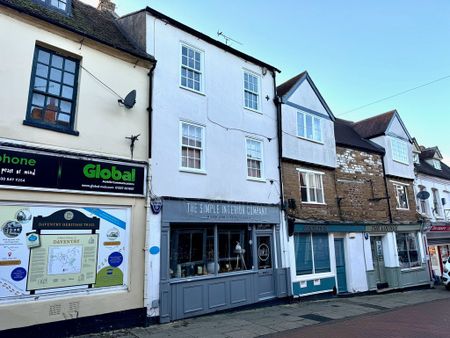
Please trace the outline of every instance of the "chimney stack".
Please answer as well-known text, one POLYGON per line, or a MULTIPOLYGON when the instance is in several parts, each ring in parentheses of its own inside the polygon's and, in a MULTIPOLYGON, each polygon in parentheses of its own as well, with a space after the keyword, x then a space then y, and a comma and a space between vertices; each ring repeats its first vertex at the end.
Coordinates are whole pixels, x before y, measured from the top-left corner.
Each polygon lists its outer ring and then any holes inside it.
POLYGON ((99 5, 98 3, 97 9, 101 11, 107 11, 112 13, 115 14, 115 12, 116 4, 114 3, 110 0, 99 0, 99 5))

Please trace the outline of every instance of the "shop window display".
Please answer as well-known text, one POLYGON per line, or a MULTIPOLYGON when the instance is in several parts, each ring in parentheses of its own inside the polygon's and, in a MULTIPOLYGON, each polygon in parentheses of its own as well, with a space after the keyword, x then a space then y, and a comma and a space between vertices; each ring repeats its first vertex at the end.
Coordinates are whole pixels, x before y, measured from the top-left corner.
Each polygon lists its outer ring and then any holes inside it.
POLYGON ((416 235, 413 233, 397 233, 397 243, 399 262, 401 268, 411 268, 420 266, 419 255, 418 243, 416 235))
POLYGON ((182 278, 248 270, 253 268, 252 260, 251 237, 251 232, 246 225, 212 225, 203 227, 172 226, 171 233, 170 258, 170 274, 171 278, 182 278), (215 246, 215 240, 217 236, 217 249, 215 246))

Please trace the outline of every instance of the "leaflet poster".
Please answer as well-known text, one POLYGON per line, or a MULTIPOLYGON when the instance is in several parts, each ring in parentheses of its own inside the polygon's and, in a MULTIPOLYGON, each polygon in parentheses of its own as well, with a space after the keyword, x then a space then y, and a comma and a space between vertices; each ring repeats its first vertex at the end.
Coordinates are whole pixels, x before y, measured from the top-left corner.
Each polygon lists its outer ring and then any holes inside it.
POLYGON ((98 208, 94 206, 82 207, 47 205, 0 205, 0 299, 11 298, 23 298, 41 294, 96 288, 127 288, 128 264, 128 240, 130 224, 130 208, 104 207, 98 208))

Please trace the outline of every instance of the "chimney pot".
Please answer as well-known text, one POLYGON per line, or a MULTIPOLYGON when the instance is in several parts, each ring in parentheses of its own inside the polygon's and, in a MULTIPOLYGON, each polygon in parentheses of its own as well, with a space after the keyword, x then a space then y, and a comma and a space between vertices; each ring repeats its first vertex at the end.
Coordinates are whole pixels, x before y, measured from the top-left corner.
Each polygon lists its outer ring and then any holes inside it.
POLYGON ((100 0, 98 5, 97 8, 99 10, 104 11, 108 11, 114 13, 116 6, 117 5, 110 0, 100 0))

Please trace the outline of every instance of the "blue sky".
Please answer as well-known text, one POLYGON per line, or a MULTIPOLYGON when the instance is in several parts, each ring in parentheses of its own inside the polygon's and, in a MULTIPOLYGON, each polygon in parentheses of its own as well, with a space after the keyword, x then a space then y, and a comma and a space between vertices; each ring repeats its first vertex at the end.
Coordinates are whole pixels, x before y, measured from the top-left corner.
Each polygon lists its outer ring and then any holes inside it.
POLYGON ((351 120, 359 120, 394 109, 398 110, 411 135, 416 137, 420 144, 427 146, 438 145, 449 163, 450 157, 450 78, 353 112, 348 111, 377 100, 432 81, 450 75, 450 1, 446 0, 385 0, 371 1, 349 0, 338 1, 326 0, 307 1, 303 0, 193 0, 115 0, 120 15, 149 6, 206 34, 216 38, 218 29, 243 44, 233 47, 275 66, 283 72, 277 76, 279 84, 306 69, 336 116, 351 120))

